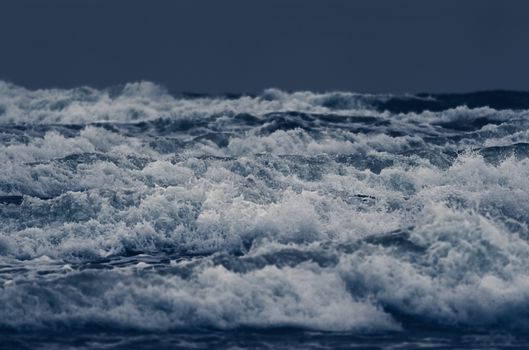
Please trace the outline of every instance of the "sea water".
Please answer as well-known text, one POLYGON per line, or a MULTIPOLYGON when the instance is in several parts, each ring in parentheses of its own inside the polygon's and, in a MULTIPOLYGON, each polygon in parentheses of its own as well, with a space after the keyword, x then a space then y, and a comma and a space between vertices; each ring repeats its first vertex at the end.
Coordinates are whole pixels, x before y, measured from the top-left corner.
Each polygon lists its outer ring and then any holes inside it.
POLYGON ((30 90, 0 81, 0 347, 8 349, 259 348, 523 348, 529 339, 529 194, 529 93, 501 91, 465 94, 372 95, 349 93, 284 92, 273 88, 256 95, 231 95, 171 94, 153 83, 141 82, 101 90, 90 88, 30 90))

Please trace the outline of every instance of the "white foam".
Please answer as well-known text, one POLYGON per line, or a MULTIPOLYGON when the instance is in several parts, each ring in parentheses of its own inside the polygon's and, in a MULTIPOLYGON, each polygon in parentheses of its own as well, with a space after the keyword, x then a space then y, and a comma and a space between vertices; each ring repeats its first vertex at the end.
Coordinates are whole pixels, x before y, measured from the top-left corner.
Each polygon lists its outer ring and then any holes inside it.
POLYGON ((0 278, 0 326, 48 326, 52 324, 107 324, 156 330, 209 325, 218 328, 288 326, 327 330, 398 330, 401 315, 444 324, 527 327, 529 236, 529 160, 521 154, 490 163, 476 149, 524 141, 526 112, 459 107, 448 111, 400 114, 377 113, 364 105, 366 97, 353 94, 266 91, 262 95, 231 100, 209 97, 194 99, 174 98, 152 83, 127 84, 117 95, 107 90, 84 89, 31 91, 1 82, 0 103, 7 111, 0 117, 8 135, 0 150, 0 196, 22 196, 21 203, 0 204, 0 259, 8 266, 24 267, 19 274, 7 270, 0 278), (262 119, 265 113, 289 110, 375 116, 385 122, 359 133, 318 122, 316 131, 300 128, 267 132, 251 123, 242 127, 228 115, 246 112, 262 119), (125 128, 118 132, 91 125, 67 133, 51 125, 49 131, 10 131, 8 123, 82 123, 100 121, 131 122, 161 118, 207 120, 213 114, 225 115, 193 130, 170 133, 160 121, 160 130, 144 134, 125 128), (439 126, 459 120, 466 122, 488 117, 510 125, 490 125, 463 133, 439 126), (80 271, 79 266, 104 259, 124 259, 123 266, 107 271, 92 269, 80 271), (150 254, 155 263, 136 257, 127 265, 128 252, 150 254), (175 142, 176 151, 162 151, 156 146, 161 142, 175 142), (176 258, 195 254, 206 255, 183 262, 176 258), (174 263, 166 265, 157 254, 167 254, 174 263), (440 167, 431 158, 438 155, 446 160, 440 167), (226 255, 236 262, 222 264, 217 261, 226 255), (329 107, 328 98, 341 99, 336 106, 329 107), (517 132, 505 135, 506 127, 513 127, 517 132))

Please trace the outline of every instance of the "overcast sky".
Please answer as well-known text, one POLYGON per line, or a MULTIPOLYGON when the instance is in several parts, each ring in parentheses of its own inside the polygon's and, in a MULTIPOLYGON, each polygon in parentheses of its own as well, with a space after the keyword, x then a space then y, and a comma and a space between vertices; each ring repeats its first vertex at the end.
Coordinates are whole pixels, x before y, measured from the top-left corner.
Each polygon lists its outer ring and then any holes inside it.
POLYGON ((529 0, 368 0, 362 1, 330 0, 0 0, 0 78, 31 88, 89 86, 101 87, 133 81, 148 80, 163 84, 173 92, 258 92, 267 87, 276 87, 287 90, 347 90, 361 92, 443 92, 500 89, 529 90, 529 0))

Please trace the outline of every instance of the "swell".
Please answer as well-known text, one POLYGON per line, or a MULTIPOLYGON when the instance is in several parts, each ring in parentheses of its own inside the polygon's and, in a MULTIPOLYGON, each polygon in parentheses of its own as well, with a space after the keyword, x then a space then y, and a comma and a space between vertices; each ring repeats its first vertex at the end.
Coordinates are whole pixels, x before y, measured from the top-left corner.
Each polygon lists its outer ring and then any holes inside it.
POLYGON ((380 110, 387 110, 393 113, 408 113, 412 112, 419 113, 427 110, 434 111, 440 111, 465 105, 471 108, 489 107, 498 110, 510 109, 513 110, 525 110, 529 109, 529 92, 497 90, 498 91, 488 91, 454 94, 434 94, 422 93, 405 97, 394 97, 388 100, 374 104, 380 110))

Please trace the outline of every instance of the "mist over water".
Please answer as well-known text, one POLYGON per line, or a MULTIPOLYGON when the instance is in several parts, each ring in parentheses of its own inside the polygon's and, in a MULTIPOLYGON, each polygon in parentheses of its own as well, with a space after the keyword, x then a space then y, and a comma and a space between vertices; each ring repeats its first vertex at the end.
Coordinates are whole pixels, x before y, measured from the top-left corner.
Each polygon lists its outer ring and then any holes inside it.
MULTIPOLYGON (((125 346, 129 334, 146 336, 140 341, 166 340, 178 333, 178 341, 165 346, 183 347, 200 334, 212 334, 204 344, 217 347, 263 347, 274 343, 274 329, 292 330, 292 347, 301 335, 316 344, 332 339, 336 348, 355 341, 383 347, 384 337, 372 344, 371 334, 389 334, 421 343, 412 334, 442 330, 457 335, 458 346, 473 343, 460 334, 500 334, 501 344, 517 341, 529 328, 529 94, 517 92, 402 96, 343 93, 285 92, 271 88, 255 96, 170 95, 161 87, 147 81, 101 90, 91 88, 30 90, 0 81, 0 335, 8 346, 45 342, 48 335, 67 331, 81 339, 94 332, 110 333, 107 345, 125 346), (262 334, 263 344, 240 338, 244 332, 262 334)), ((496 341, 488 337, 481 348, 496 341)))

